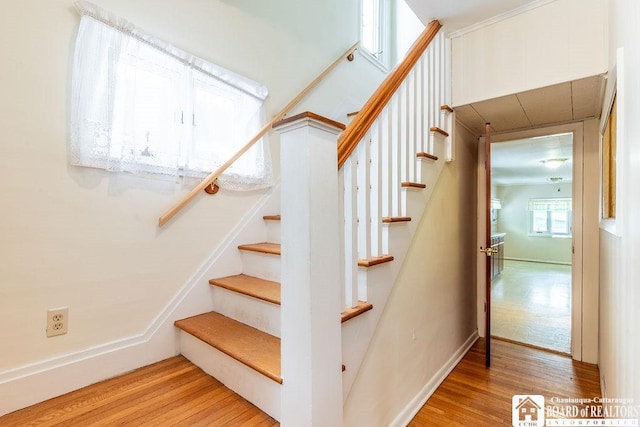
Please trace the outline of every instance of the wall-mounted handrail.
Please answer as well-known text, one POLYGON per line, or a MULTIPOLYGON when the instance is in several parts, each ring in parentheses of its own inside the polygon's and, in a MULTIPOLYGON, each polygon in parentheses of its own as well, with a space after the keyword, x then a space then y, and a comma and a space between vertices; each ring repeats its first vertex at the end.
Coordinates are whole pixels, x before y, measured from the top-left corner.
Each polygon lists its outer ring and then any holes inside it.
POLYGON ((338 168, 342 168, 347 159, 355 149, 383 109, 432 41, 442 26, 438 19, 430 22, 423 32, 412 46, 404 60, 391 72, 358 113, 338 139, 338 168))
POLYGON ((349 57, 358 48, 359 42, 357 42, 346 51, 321 73, 294 98, 273 117, 252 139, 227 161, 217 169, 210 174, 199 184, 187 194, 177 203, 159 218, 159 227, 163 226, 194 198, 208 186, 214 183, 226 170, 258 141, 271 129, 273 124, 279 121, 298 103, 326 77, 332 70, 338 66, 343 59, 349 57))

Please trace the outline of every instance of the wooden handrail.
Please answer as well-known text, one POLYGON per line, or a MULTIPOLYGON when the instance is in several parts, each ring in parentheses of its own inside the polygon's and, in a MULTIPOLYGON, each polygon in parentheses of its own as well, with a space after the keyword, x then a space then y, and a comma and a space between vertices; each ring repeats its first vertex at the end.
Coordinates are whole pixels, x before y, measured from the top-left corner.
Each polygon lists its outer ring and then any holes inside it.
POLYGON ((245 153, 271 129, 273 124, 283 119, 285 115, 313 89, 345 58, 349 57, 358 47, 359 41, 352 46, 338 58, 307 86, 292 100, 275 115, 252 139, 227 161, 217 169, 210 174, 199 184, 170 209, 159 218, 159 226, 162 227, 172 218, 197 195, 208 186, 214 183, 224 172, 229 167, 245 153))
POLYGON ((405 58, 387 77, 362 108, 338 139, 338 168, 341 168, 362 139, 388 102, 435 37, 442 26, 439 21, 435 20, 430 22, 426 28, 413 45, 405 58))

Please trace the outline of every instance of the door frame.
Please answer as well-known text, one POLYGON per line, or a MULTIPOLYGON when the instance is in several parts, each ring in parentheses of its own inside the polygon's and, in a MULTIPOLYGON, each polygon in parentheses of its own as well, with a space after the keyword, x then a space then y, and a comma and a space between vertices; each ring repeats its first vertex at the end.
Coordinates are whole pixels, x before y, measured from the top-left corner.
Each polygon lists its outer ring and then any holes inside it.
MULTIPOLYGON (((598 335, 597 291, 598 283, 595 277, 596 307, 595 312, 589 306, 586 311, 583 306, 583 300, 585 292, 584 269, 584 229, 583 225, 584 199, 584 157, 585 141, 584 122, 576 122, 567 124, 537 128, 528 130, 491 135, 491 143, 497 143, 519 139, 569 132, 573 132, 573 171, 572 196, 573 200, 572 237, 573 254, 572 259, 571 332, 571 354, 574 360, 597 363, 597 350, 583 354, 583 342, 585 334, 589 335, 589 342, 598 335), (585 325, 591 329, 585 331, 585 325)), ((480 137, 478 146, 477 189, 478 199, 477 248, 484 247, 485 243, 486 221, 484 154, 484 137, 480 137)), ((477 251, 477 318, 478 332, 481 337, 485 337, 485 275, 486 255, 477 251)), ((588 260, 593 261, 593 254, 591 253, 588 260)), ((594 289, 589 289, 587 293, 592 294, 594 289)), ((589 288, 593 288, 593 284, 589 283, 589 288)), ((593 206, 585 206, 590 210, 593 206)))

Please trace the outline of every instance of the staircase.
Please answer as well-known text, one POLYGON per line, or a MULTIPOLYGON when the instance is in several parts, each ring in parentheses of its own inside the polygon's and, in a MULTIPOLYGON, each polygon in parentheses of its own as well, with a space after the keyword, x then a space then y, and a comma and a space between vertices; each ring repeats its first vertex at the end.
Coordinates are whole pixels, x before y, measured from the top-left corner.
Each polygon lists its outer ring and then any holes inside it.
MULTIPOLYGON (((373 123, 354 151, 346 158, 337 178, 341 188, 340 203, 345 218, 341 223, 343 248, 337 248, 343 261, 342 298, 342 367, 336 365, 335 370, 342 369, 343 400, 347 398, 394 283, 444 163, 453 159, 453 111, 446 105, 448 76, 446 40, 443 34, 438 34, 373 123)), ((256 232, 257 240, 266 235, 266 242, 238 244, 232 250, 240 253, 241 267, 235 274, 210 279, 212 311, 176 321, 180 352, 191 361, 276 419, 281 420, 282 383, 288 380, 281 375, 281 219, 277 212, 262 212, 262 229, 256 232)))

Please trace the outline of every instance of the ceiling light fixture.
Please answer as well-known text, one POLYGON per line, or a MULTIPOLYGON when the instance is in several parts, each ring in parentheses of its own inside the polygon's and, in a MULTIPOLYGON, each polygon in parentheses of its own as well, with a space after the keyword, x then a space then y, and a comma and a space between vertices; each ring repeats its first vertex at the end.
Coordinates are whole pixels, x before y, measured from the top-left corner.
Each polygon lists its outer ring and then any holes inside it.
POLYGON ((566 158, 555 158, 551 159, 541 160, 540 162, 544 164, 547 168, 551 169, 555 169, 562 165, 563 164, 569 159, 566 158))

